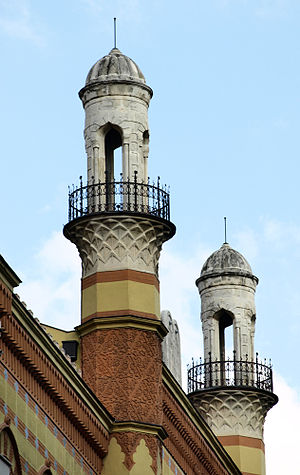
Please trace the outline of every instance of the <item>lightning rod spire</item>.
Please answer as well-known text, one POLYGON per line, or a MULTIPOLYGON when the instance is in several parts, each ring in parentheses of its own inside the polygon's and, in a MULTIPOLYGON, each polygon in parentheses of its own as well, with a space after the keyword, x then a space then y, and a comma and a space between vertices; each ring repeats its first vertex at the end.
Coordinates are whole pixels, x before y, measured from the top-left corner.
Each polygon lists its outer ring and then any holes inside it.
POLYGON ((224 244, 227 244, 227 219, 228 218, 224 217, 224 231, 225 239, 224 244))
POLYGON ((114 17, 114 48, 117 48, 117 36, 116 21, 116 17, 114 17))

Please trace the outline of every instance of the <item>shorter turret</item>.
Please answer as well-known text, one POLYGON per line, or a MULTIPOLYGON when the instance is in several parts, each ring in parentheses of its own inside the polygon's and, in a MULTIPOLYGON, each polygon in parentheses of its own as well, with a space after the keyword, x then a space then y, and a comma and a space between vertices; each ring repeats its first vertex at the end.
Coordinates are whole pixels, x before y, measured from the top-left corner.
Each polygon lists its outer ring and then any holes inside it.
POLYGON ((257 475, 265 475, 265 465, 263 435, 264 420, 268 411, 279 400, 273 392, 272 369, 270 365, 260 362, 254 352, 254 340, 256 315, 255 302, 255 292, 258 281, 246 259, 225 242, 221 248, 212 254, 203 265, 200 277, 196 281, 201 299, 201 315, 204 351, 204 361, 200 360, 200 364, 193 363, 188 372, 188 390, 190 399, 237 464, 242 472, 257 475), (230 326, 232 329, 233 356, 229 355, 230 348, 225 338, 228 332, 224 331, 230 326))
POLYGON ((201 274, 196 282, 201 298, 201 315, 204 343, 204 357, 208 358, 210 354, 213 360, 225 359, 225 329, 231 326, 233 330, 233 348, 237 359, 244 358, 254 359, 254 338, 256 313, 255 304, 255 292, 258 279, 252 272, 250 265, 240 253, 233 249, 225 242, 221 248, 212 254, 203 265, 201 274))

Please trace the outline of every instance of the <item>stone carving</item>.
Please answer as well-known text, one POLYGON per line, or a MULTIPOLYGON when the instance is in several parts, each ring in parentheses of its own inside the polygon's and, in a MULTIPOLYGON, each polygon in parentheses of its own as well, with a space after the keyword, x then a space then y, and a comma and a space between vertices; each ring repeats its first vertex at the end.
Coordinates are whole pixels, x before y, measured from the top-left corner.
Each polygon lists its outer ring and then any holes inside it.
POLYGON ((180 385, 182 384, 181 371, 181 359, 180 338, 179 329, 176 320, 173 320, 171 314, 168 310, 161 311, 161 319, 162 321, 169 331, 168 335, 164 339, 162 343, 162 355, 163 361, 171 372, 180 385))
POLYGON ((104 405, 117 420, 136 420, 148 423, 160 424, 161 412, 161 346, 159 337, 154 332, 127 328, 100 329, 82 337, 83 378, 104 405))
POLYGON ((227 389, 225 390, 203 391, 190 397, 193 403, 210 427, 218 436, 235 435, 258 438, 263 440, 263 427, 266 415, 268 411, 274 404, 274 396, 263 392, 252 390, 243 390, 235 388, 231 390, 227 389))
POLYGON ((82 262, 83 278, 95 273, 96 272, 129 269, 152 273, 158 276, 158 261, 162 245, 170 236, 170 229, 164 223, 151 219, 134 216, 119 216, 115 217, 111 216, 98 215, 93 217, 89 215, 87 219, 82 219, 78 222, 74 221, 68 225, 67 237, 77 246, 82 262))

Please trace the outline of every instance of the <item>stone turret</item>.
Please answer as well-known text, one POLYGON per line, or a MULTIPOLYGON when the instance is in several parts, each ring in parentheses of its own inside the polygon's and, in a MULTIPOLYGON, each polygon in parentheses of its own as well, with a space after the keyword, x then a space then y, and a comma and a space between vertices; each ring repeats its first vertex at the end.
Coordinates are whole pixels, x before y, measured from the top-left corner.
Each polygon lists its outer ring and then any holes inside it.
POLYGON ((150 100, 152 96, 152 89, 148 86, 142 73, 134 61, 121 53, 118 49, 114 48, 110 53, 95 63, 90 70, 87 76, 85 87, 79 92, 86 114, 84 135, 87 155, 88 173, 88 182, 95 181, 104 181, 106 171, 106 176, 111 182, 113 178, 118 179, 114 174, 114 150, 122 146, 122 171, 124 179, 135 177, 133 172, 138 171, 137 180, 147 182, 148 176, 149 133, 148 118, 148 109, 150 100))
POLYGON ((250 265, 241 254, 224 242, 221 248, 212 254, 203 265, 200 276, 196 282, 201 298, 201 317, 203 333, 204 361, 200 360, 200 364, 193 363, 188 372, 189 398, 207 422, 244 474, 265 475, 265 464, 263 434, 264 421, 268 410, 279 400, 273 392, 272 367, 258 360, 258 355, 254 353, 254 340, 256 315, 255 302, 255 294, 258 278, 253 275, 250 265), (233 356, 229 356, 226 327, 232 330, 233 356))
POLYGON ((147 473, 154 472, 161 452, 161 438, 165 433, 161 426, 162 384, 162 341, 168 332, 160 318, 160 302, 158 272, 159 257, 162 244, 175 234, 175 226, 170 222, 169 195, 165 188, 161 188, 159 178, 155 186, 149 183, 147 172, 147 166, 149 143, 148 108, 152 92, 138 66, 115 47, 111 52, 96 63, 88 74, 85 87, 79 92, 85 111, 85 128, 84 133, 87 156, 87 186, 81 181, 79 188, 69 191, 69 221, 64 228, 64 235, 77 246, 82 262, 82 286, 81 325, 76 328, 81 338, 82 374, 85 381, 120 424, 120 430, 112 434, 111 449, 104 463, 104 473, 114 475, 110 470, 112 460, 119 456, 121 466, 124 452, 127 458, 133 456, 138 445, 145 453, 146 460, 150 460, 147 473), (115 176, 115 149, 122 147, 122 174, 120 178, 115 176), (132 451, 128 453, 129 444, 132 451))
POLYGON ((221 248, 212 254, 203 265, 200 276, 196 282, 201 298, 201 317, 204 342, 204 357, 208 359, 209 353, 213 360, 225 359, 225 327, 233 326, 233 348, 235 352, 236 358, 254 358, 254 338, 256 313, 255 304, 255 290, 259 279, 252 274, 251 267, 243 256, 224 242, 221 248))

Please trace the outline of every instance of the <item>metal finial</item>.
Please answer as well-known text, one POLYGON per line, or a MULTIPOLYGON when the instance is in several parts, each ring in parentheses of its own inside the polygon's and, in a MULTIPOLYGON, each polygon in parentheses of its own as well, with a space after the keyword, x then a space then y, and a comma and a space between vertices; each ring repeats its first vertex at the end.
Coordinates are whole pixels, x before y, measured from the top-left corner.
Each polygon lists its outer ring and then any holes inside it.
POLYGON ((116 23, 116 17, 114 17, 114 48, 118 47, 116 46, 117 42, 117 38, 116 23))
POLYGON ((227 244, 227 219, 228 218, 224 217, 224 231, 225 239, 224 244, 227 244))

